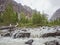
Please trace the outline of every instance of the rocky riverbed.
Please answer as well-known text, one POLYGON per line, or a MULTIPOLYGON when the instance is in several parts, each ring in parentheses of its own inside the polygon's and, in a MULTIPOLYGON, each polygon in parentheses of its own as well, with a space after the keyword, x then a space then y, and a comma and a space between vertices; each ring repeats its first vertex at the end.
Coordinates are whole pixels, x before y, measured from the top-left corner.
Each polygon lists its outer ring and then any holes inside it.
POLYGON ((26 38, 22 39, 24 38, 17 39, 13 39, 9 37, 3 37, 5 38, 1 38, 0 41, 0 45, 28 45, 30 44, 25 44, 25 42, 31 39, 33 39, 35 41, 31 44, 34 45, 45 45, 45 42, 53 41, 56 40, 54 41, 59 41, 60 44, 60 39, 51 37, 47 38, 31 38, 27 39, 29 38, 26 38))
POLYGON ((8 36, 9 37, 0 36, 0 45, 60 45, 60 32, 59 33, 60 29, 59 27, 40 27, 38 28, 28 28, 20 29, 16 29, 10 37, 8 36), (25 33, 30 33, 30 37, 26 37, 26 35, 24 36, 24 34, 23 35, 24 37, 21 37, 22 35, 21 34, 24 33, 27 34, 25 33), (32 43, 30 44, 25 44, 27 41, 28 43, 28 41, 32 43), (13 38, 14 34, 17 34, 15 35, 16 37, 17 38, 13 38), (59 34, 59 35, 50 36, 54 34, 59 34), (32 42, 28 40, 33 40, 33 42, 32 42), (19 37, 17 37, 18 35, 19 37), (47 34, 49 35, 46 35, 47 34))

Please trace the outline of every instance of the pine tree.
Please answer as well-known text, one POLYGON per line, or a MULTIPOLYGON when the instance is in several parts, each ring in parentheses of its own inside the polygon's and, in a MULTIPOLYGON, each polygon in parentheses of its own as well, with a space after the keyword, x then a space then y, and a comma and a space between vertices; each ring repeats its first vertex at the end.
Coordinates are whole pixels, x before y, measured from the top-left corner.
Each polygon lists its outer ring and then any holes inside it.
POLYGON ((16 11, 15 13, 11 4, 9 4, 6 9, 4 13, 3 12, 3 17, 4 23, 8 25, 9 24, 15 24, 16 23, 18 19, 17 20, 17 16, 16 11))

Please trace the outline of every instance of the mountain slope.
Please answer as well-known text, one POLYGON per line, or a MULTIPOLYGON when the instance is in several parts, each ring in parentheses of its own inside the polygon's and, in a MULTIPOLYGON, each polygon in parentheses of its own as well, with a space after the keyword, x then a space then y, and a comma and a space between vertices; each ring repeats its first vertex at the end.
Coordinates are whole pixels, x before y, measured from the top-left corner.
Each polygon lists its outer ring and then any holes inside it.
POLYGON ((13 0, 0 0, 0 12, 1 12, 5 11, 6 7, 8 4, 12 4, 13 8, 15 12, 19 13, 23 12, 25 15, 30 16, 32 15, 32 9, 27 6, 24 6, 19 3, 18 3, 13 0), (29 9, 31 10, 26 10, 29 9))
POLYGON ((56 10, 56 11, 53 15, 50 20, 52 20, 50 21, 56 20, 60 18, 60 9, 56 10))

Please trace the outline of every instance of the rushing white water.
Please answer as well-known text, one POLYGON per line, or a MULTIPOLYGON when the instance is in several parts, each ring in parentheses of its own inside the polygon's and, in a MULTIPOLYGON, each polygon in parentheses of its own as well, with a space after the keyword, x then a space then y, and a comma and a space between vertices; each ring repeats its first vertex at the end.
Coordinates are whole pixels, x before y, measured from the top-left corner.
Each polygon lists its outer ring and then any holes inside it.
POLYGON ((3 38, 1 38, 0 41, 0 45, 27 45, 24 43, 30 39, 34 39, 33 40, 35 41, 31 44, 34 45, 46 45, 44 43, 48 41, 59 40, 60 41, 58 38, 48 37, 50 38, 29 38, 29 39, 27 38, 23 39, 23 38, 18 39, 14 39, 7 37, 3 38))
MULTIPOLYGON (((43 43, 50 41, 56 40, 60 42, 60 38, 59 40, 60 37, 51 37, 41 38, 40 36, 45 33, 50 33, 55 32, 57 31, 52 28, 48 30, 48 28, 42 29, 44 28, 32 28, 34 29, 30 28, 29 28, 28 32, 32 33, 31 34, 30 38, 18 38, 14 39, 11 37, 1 37, 0 35, 0 45, 27 45, 29 44, 25 44, 25 42, 31 39, 33 39, 35 41, 31 44, 34 45, 46 45, 43 43)), ((18 32, 19 31, 15 31, 14 33, 18 32)))

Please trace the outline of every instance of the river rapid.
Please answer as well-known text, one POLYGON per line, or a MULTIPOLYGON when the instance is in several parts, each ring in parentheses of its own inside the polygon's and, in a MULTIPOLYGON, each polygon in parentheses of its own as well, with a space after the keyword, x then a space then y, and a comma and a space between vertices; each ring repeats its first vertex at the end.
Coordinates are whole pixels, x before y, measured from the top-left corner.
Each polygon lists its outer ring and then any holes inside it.
POLYGON ((54 28, 49 28, 49 31, 47 26, 46 28, 45 26, 45 29, 41 28, 38 28, 30 29, 30 27, 28 32, 31 32, 31 34, 30 38, 17 38, 15 39, 11 37, 1 37, 0 35, 0 45, 28 45, 30 44, 26 44, 24 43, 31 39, 33 39, 35 41, 31 44, 34 45, 45 45, 45 42, 47 42, 55 40, 59 41, 60 44, 60 36, 52 37, 44 37, 46 38, 40 37, 40 36, 45 33, 49 33, 50 32, 51 33, 57 31, 52 29, 54 28))

